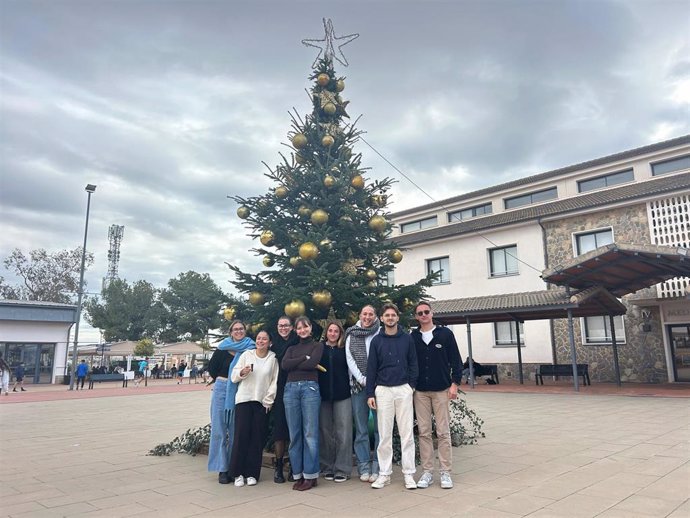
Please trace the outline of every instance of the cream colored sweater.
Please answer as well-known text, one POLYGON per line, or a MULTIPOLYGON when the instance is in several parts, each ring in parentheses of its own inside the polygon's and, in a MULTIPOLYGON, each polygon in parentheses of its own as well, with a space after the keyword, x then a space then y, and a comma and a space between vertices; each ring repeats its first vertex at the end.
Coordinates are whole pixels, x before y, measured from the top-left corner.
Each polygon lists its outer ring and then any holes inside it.
POLYGON ((241 355, 231 374, 231 380, 238 384, 238 388, 235 399, 236 404, 252 401, 260 402, 265 407, 270 409, 274 402, 276 394, 279 368, 275 354, 269 350, 267 356, 263 358, 259 358, 256 354, 256 350, 248 350, 241 355), (243 368, 253 363, 253 371, 249 372, 245 377, 241 377, 240 373, 243 368))

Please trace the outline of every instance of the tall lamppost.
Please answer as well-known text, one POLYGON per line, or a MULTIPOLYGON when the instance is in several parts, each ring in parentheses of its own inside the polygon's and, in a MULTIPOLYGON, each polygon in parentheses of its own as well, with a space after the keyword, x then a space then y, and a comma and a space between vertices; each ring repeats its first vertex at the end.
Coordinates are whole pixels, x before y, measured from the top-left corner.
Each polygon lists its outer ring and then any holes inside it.
POLYGON ((72 359, 72 365, 70 371, 70 381, 69 390, 73 390, 75 382, 77 361, 78 361, 78 347, 79 329, 81 316, 85 267, 87 238, 89 219, 90 203, 91 195, 96 191, 96 185, 87 184, 85 189, 88 194, 83 246, 82 251, 78 297, 77 311, 73 350, 72 359))

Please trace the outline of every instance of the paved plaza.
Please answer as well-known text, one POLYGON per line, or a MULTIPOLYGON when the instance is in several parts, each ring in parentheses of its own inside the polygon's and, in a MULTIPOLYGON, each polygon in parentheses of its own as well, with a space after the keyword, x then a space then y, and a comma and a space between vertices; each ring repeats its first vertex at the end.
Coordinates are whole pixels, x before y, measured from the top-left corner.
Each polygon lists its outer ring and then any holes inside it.
POLYGON ((397 465, 391 486, 376 491, 355 479, 339 485, 321 480, 318 487, 308 492, 291 491, 291 484, 275 485, 268 469, 257 487, 219 486, 216 475, 206 472, 206 456, 175 455, 161 458, 145 455, 152 446, 172 439, 189 428, 208 423, 209 389, 194 386, 160 392, 126 389, 128 397, 97 390, 62 399, 0 405, 1 435, 0 516, 24 517, 95 516, 115 517, 150 514, 168 517, 200 516, 347 517, 427 517, 432 516, 529 517, 689 517, 690 509, 690 399, 678 393, 675 397, 640 397, 617 395, 470 391, 466 397, 470 406, 485 420, 486 437, 476 445, 454 449, 454 490, 443 490, 436 484, 427 490, 405 491, 397 465))

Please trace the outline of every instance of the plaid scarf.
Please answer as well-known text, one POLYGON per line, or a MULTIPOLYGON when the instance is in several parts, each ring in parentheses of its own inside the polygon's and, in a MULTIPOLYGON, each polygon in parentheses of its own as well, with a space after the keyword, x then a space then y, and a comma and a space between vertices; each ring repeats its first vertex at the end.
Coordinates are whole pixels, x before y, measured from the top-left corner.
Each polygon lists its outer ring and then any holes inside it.
MULTIPOLYGON (((379 331, 381 325, 377 317, 371 327, 365 328, 361 326, 361 320, 347 330, 345 336, 349 338, 349 342, 350 352, 360 372, 366 375, 367 365, 366 338, 375 334, 379 331)), ((351 392, 354 394, 361 392, 364 388, 352 375, 350 380, 351 388, 351 392)))

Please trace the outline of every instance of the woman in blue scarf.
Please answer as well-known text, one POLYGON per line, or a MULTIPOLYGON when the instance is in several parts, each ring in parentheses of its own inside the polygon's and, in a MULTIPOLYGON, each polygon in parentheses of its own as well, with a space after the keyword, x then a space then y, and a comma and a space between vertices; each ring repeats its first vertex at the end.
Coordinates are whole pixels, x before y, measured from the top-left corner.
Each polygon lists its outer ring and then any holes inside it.
POLYGON ((233 441, 235 395, 237 391, 237 384, 230 381, 230 373, 244 351, 255 349, 255 342, 250 338, 246 336, 246 327, 242 321, 234 320, 230 326, 230 336, 219 343, 209 362, 208 373, 214 380, 214 385, 211 406, 211 433, 208 460, 208 471, 219 472, 219 483, 226 484, 230 482, 229 471, 229 459, 233 441))

